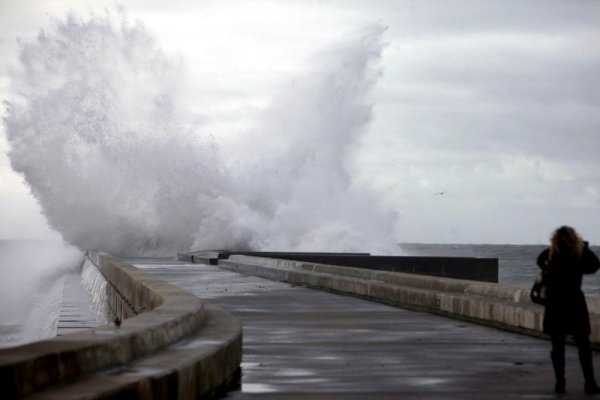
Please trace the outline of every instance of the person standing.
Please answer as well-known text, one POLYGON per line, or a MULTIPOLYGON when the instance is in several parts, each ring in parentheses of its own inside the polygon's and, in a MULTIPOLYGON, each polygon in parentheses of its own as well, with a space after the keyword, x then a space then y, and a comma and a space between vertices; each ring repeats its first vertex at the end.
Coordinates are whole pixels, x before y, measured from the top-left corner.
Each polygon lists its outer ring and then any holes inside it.
POLYGON ((600 389, 595 380, 592 355, 589 337, 591 331, 588 310, 584 294, 581 289, 582 275, 594 273, 600 268, 600 262, 598 258, 589 248, 587 242, 583 241, 574 229, 568 226, 561 226, 552 235, 549 248, 545 250, 538 256, 537 263, 540 268, 546 272, 547 287, 546 292, 546 301, 543 324, 543 331, 551 337, 552 345, 551 358, 556 379, 555 392, 560 393, 565 393, 565 341, 567 335, 572 335, 578 349, 579 359, 585 382, 585 394, 600 394, 600 389))

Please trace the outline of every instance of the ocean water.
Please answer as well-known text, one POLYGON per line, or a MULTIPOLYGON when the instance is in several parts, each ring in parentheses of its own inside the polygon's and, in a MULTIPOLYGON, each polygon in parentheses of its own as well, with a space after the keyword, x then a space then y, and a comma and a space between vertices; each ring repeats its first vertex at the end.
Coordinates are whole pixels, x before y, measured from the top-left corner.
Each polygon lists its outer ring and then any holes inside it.
MULTIPOLYGON (((536 262, 538 255, 548 246, 544 245, 507 245, 485 244, 429 244, 408 243, 399 245, 403 255, 465 257, 499 258, 499 283, 505 285, 530 287, 535 278, 539 272, 536 262)), ((600 272, 593 275, 584 276, 583 288, 584 292, 590 294, 600 294, 600 272)), ((600 246, 591 246, 592 251, 600 256, 600 246)))
POLYGON ((58 310, 62 297, 63 279, 66 274, 75 272, 80 264, 82 255, 80 251, 61 242, 10 240, 0 240, 0 347, 4 347, 39 340, 54 335, 58 316, 58 310))

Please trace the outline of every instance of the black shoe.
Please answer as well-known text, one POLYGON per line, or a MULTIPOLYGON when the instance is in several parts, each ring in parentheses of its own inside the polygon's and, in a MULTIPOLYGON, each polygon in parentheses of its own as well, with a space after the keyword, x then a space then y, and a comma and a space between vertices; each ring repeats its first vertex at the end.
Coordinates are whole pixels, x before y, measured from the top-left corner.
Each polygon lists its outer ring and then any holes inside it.
POLYGON ((600 387, 594 382, 587 384, 586 382, 585 387, 585 392, 587 395, 591 395, 600 394, 600 387))
POLYGON ((564 378, 563 380, 557 380, 555 384, 555 390, 554 388, 555 393, 557 393, 561 394, 565 393, 565 389, 566 385, 564 378))

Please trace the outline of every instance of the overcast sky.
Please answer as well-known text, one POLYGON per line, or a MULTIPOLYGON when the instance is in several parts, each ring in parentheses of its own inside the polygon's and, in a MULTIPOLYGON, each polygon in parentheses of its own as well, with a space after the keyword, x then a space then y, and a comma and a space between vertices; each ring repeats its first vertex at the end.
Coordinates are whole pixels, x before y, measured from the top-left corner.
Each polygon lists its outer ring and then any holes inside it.
MULTIPOLYGON (((600 244, 600 40, 600 1, 585 1, 453 1, 172 1, 136 0, 123 3, 128 17, 140 20, 166 53, 182 59, 199 95, 189 101, 219 139, 220 127, 227 126, 227 131, 243 130, 281 82, 302 71, 309 57, 363 25, 377 23, 388 27, 383 39, 387 44, 380 63, 384 71, 371 96, 375 115, 350 164, 355 182, 375 190, 399 215, 396 232, 398 242, 455 243, 545 243, 553 227, 570 223, 590 242, 600 244)), ((17 38, 27 41, 52 25, 53 18, 63 18, 68 11, 102 13, 105 7, 115 7, 112 1, 64 1, 2 0, 0 8, 0 99, 11 99, 9 70, 17 64, 17 38)), ((0 238, 39 238, 52 234, 22 178, 11 170, 4 127, 0 125, 0 238)))

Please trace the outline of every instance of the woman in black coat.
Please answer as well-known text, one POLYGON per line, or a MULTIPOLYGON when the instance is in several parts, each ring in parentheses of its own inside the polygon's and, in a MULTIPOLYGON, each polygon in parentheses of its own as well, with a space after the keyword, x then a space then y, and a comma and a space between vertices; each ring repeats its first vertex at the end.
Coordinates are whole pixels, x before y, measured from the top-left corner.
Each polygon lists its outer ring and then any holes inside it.
POLYGON ((592 355, 589 338, 591 332, 587 305, 581 287, 582 275, 596 272, 600 267, 600 262, 596 255, 588 248, 588 244, 581 239, 573 228, 564 226, 556 230, 551 239, 550 247, 540 254, 537 261, 538 266, 546 272, 547 287, 543 331, 551 336, 552 344, 551 357, 556 378, 555 392, 564 394, 565 388, 565 340, 567 335, 572 335, 579 352, 579 359, 585 381, 585 393, 590 394, 600 394, 600 388, 596 383, 594 375, 592 355))

